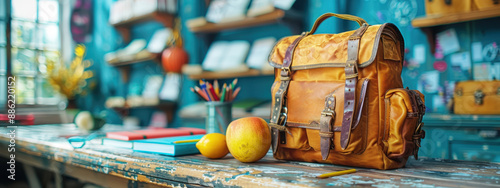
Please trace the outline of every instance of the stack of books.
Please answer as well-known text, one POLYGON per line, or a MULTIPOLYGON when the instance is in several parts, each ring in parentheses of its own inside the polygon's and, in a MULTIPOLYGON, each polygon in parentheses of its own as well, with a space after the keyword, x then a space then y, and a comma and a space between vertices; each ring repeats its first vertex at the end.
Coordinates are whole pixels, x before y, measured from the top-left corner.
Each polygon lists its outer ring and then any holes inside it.
POLYGON ((195 145, 206 133, 205 129, 191 128, 156 128, 152 129, 130 131, 110 132, 106 134, 106 138, 104 138, 102 144, 106 146, 132 149, 139 152, 145 152, 161 154, 172 156, 188 155, 193 154, 198 154, 199 152, 195 145))

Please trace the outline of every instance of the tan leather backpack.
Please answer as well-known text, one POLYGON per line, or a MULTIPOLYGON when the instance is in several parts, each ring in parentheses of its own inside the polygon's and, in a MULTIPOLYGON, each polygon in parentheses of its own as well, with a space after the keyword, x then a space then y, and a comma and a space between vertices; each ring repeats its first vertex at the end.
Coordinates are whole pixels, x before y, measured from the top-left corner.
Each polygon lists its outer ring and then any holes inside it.
POLYGON ((276 159, 327 163, 381 169, 390 169, 403 167, 411 154, 417 156, 420 140, 424 135, 421 121, 425 111, 424 97, 420 92, 403 88, 401 76, 404 46, 403 37, 395 25, 389 23, 370 26, 363 19, 351 15, 327 13, 318 18, 310 31, 298 36, 285 37, 277 43, 269 56, 269 62, 275 69, 275 81, 271 89, 273 101, 270 122, 273 152, 276 159), (331 16, 354 21, 360 25, 360 29, 337 34, 313 34, 322 21, 331 16))

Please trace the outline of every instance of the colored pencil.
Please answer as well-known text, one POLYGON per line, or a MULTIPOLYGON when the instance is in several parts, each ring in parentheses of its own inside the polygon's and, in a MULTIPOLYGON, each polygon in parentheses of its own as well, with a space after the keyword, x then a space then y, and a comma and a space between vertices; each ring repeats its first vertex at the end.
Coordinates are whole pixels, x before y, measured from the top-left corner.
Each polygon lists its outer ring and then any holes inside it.
POLYGON ((201 95, 197 92, 196 92, 194 88, 190 88, 190 90, 201 98, 204 99, 202 95, 201 95))
POLYGON ((220 99, 220 94, 218 80, 215 80, 213 85, 215 92, 215 93, 220 99))
POLYGON ((356 169, 348 169, 350 170, 346 170, 333 172, 322 174, 316 177, 319 178, 326 178, 334 176, 344 175, 345 174, 352 173, 356 172, 356 169))
POLYGON ((235 78, 231 84, 232 84, 232 89, 234 89, 236 84, 237 84, 238 80, 238 78, 235 78))
POLYGON ((210 97, 211 96, 212 101, 219 101, 219 97, 218 96, 215 92, 213 86, 209 83, 207 81, 207 92, 208 90, 210 95, 211 93, 210 97))
POLYGON ((207 101, 212 101, 213 97, 211 96, 210 92, 208 92, 206 87, 208 87, 204 84, 206 83, 204 83, 200 85, 201 89, 206 95, 208 99, 207 101))
POLYGON ((225 101, 229 101, 230 99, 229 95, 230 97, 231 95, 231 87, 229 86, 228 88, 227 86, 226 97, 225 101))
POLYGON ((224 82, 222 89, 222 93, 220 99, 221 102, 224 102, 225 101, 226 91, 227 84, 225 83, 224 82))
POLYGON ((194 139, 190 140, 186 140, 176 141, 172 142, 175 144, 180 143, 188 143, 197 142, 201 140, 199 139, 194 139))
POLYGON ((198 86, 195 86, 194 89, 198 94, 199 95, 205 100, 207 101, 209 100, 207 94, 206 96, 206 92, 205 94, 198 86))
POLYGON ((238 89, 237 87, 232 95, 232 97, 231 101, 233 101, 236 97, 240 91, 241 89, 241 87, 238 87, 238 89))
POLYGON ((238 80, 236 77, 231 83, 224 83, 221 88, 219 84, 218 80, 214 80, 213 85, 210 82, 202 80, 199 80, 199 87, 197 86, 193 87, 195 88, 190 88, 192 92, 196 93, 200 97, 207 101, 212 101, 229 102, 234 100, 237 96, 241 90, 241 87, 236 87, 238 80))

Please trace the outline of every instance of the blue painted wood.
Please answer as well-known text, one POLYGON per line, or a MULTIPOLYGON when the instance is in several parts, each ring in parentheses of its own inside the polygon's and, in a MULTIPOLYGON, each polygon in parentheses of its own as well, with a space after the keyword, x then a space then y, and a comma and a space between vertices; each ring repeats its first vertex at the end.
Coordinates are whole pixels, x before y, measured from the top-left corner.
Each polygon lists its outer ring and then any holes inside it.
MULTIPOLYGON (((500 165, 496 163, 458 161, 454 160, 430 159, 409 160, 405 168, 384 171, 378 170, 358 168, 356 173, 317 180, 316 176, 324 173, 353 168, 344 166, 314 163, 273 160, 271 151, 262 159, 254 163, 241 163, 229 155, 221 159, 207 159, 200 155, 194 155, 179 157, 172 157, 154 154, 136 152, 126 149, 112 148, 96 144, 89 144, 81 149, 73 149, 62 135, 72 135, 80 133, 72 124, 65 125, 51 125, 20 127, 16 128, 16 160, 65 174, 69 170, 74 170, 78 167, 87 169, 95 173, 82 175, 86 177, 92 176, 99 177, 104 173, 126 179, 133 180, 129 183, 146 183, 160 185, 198 186, 235 187, 245 186, 250 187, 277 187, 346 186, 411 187, 498 187, 500 180, 500 165)), ((10 140, 5 133, 10 132, 9 128, 0 128, 0 150, 6 151, 10 140)), ((103 131, 117 129, 121 127, 106 125, 103 131)), ((0 152, 0 156, 7 156, 8 152, 0 152)))

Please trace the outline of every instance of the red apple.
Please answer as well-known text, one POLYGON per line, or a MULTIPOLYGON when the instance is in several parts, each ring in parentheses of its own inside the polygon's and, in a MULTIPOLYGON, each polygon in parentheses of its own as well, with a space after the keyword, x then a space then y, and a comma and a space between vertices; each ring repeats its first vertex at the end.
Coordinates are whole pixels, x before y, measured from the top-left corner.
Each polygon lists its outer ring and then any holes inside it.
POLYGON ((271 144, 271 136, 270 131, 265 120, 261 118, 257 117, 245 117, 247 118, 242 118, 232 121, 229 125, 226 132, 226 140, 230 153, 238 160, 242 162, 253 162, 257 161, 265 156, 269 149, 271 144))
POLYGON ((166 49, 162 52, 162 63, 163 67, 166 72, 173 72, 180 73, 183 65, 188 63, 189 59, 189 55, 188 54, 183 48, 174 46, 175 47, 170 47, 166 49))

